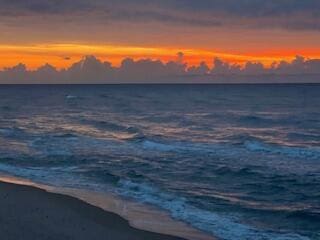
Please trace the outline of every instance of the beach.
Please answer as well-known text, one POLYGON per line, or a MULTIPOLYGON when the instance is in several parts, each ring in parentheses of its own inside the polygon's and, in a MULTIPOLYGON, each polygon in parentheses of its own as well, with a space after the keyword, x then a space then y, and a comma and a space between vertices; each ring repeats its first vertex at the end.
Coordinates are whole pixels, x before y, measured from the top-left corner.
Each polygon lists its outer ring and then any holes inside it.
POLYGON ((182 240, 182 238, 175 237, 144 231, 136 229, 130 226, 126 220, 115 214, 103 210, 72 197, 59 194, 52 193, 29 186, 17 185, 9 183, 0 182, 0 231, 1 239, 12 240, 35 240, 39 239, 44 240, 57 239, 61 240, 68 239, 98 239, 127 240, 125 239, 136 240, 148 239, 157 240, 182 240))
MULTIPOLYGON (((71 236, 71 229, 82 234, 72 239, 89 238, 82 230, 82 226, 92 227, 88 234, 92 240, 96 233, 100 238, 110 232, 110 225, 99 224, 109 217, 99 217, 102 211, 92 214, 90 208, 68 203, 69 196, 125 219, 130 224, 120 224, 126 231, 112 227, 112 233, 120 236, 110 239, 121 239, 129 235, 129 239, 158 239, 154 237, 143 238, 138 230, 132 235, 132 228, 192 240, 226 239, 271 240, 277 239, 298 240, 311 240, 320 238, 319 192, 320 184, 320 124, 320 85, 197 85, 42 85, 32 86, 8 85, 0 87, 0 169, 0 182, 7 182, 39 188, 51 193, 62 194, 57 196, 29 188, 23 194, 17 190, 7 203, 13 202, 11 209, 6 205, 1 206, 3 223, 0 238, 6 240, 18 233, 24 236, 41 230, 45 233, 57 230, 64 236, 71 236), (73 205, 77 206, 76 215, 64 218, 73 205), (57 214, 56 218, 43 216, 47 211, 57 214), (33 218, 27 211, 35 214, 33 218), (11 230, 5 224, 13 226, 11 230), (50 222, 43 226, 45 220, 50 222)), ((8 191, 1 187, 2 195, 8 191)))

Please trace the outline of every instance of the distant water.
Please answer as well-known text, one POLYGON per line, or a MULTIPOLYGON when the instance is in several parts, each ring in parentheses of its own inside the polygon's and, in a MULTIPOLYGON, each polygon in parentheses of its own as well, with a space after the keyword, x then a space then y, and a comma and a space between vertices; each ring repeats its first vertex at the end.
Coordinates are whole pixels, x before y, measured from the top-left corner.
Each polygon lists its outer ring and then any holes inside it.
POLYGON ((227 240, 242 239, 258 240, 267 239, 289 240, 298 239, 320 239, 320 85, 151 85, 91 86, 0 86, 0 171, 51 185, 86 189, 104 192, 109 191, 140 202, 157 206, 169 212, 175 218, 190 224, 203 231, 227 240))

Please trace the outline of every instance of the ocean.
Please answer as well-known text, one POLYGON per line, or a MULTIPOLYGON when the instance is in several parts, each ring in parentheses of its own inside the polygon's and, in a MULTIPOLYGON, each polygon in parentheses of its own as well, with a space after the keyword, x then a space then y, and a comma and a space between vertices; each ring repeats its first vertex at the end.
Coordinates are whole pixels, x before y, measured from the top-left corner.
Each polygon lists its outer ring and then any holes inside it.
POLYGON ((0 85, 0 172, 50 186, 88 190, 104 193, 109 192, 125 199, 161 209, 177 220, 182 221, 203 232, 224 240, 245 239, 263 240, 274 239, 281 240, 320 239, 320 85, 309 85, 0 85))

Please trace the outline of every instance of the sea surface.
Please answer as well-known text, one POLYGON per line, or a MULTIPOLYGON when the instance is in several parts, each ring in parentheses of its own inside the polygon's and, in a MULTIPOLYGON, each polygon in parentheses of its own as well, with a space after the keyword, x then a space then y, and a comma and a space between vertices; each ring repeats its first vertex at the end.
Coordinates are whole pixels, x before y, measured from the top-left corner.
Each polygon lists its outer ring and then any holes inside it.
POLYGON ((230 240, 246 239, 261 240, 275 239, 280 240, 320 239, 320 85, 75 85, 45 85, 39 86, 15 85, 0 85, 0 171, 9 174, 49 185, 107 192, 162 209, 174 218, 221 239, 230 240))

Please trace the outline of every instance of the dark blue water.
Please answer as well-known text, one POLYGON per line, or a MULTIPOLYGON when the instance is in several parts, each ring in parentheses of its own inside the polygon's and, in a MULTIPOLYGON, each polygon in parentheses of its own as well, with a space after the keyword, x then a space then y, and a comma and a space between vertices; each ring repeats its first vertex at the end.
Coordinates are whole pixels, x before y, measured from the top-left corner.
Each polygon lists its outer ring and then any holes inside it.
POLYGON ((51 185, 108 191, 148 204, 157 206, 169 212, 174 218, 182 220, 205 232, 224 239, 320 239, 320 85, 151 85, 91 86, 0 86, 0 171, 51 185))

